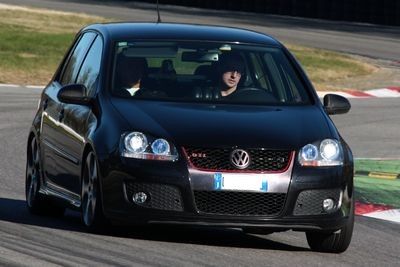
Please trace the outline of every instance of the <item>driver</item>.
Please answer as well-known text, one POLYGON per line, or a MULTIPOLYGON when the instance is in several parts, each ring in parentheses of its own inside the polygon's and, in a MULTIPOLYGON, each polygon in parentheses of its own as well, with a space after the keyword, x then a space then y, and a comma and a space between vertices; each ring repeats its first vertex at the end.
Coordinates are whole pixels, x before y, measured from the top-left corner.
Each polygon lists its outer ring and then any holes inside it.
POLYGON ((140 57, 129 57, 121 55, 118 60, 116 72, 117 81, 117 86, 120 90, 120 94, 133 96, 140 90, 141 86, 141 81, 146 72, 148 66, 146 58, 140 57))
POLYGON ((231 96, 237 89, 238 84, 245 70, 245 64, 242 56, 238 53, 232 52, 221 54, 218 66, 218 72, 220 76, 219 85, 220 92, 222 97, 231 96))

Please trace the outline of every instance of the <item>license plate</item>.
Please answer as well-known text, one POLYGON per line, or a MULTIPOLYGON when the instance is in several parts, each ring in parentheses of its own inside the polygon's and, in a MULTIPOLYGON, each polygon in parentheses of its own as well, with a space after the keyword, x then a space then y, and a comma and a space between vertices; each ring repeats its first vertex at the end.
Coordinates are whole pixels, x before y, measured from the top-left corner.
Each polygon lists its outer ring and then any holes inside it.
POLYGON ((267 178, 263 175, 236 174, 218 173, 214 173, 214 190, 223 190, 246 191, 255 191, 268 192, 268 183, 267 178))

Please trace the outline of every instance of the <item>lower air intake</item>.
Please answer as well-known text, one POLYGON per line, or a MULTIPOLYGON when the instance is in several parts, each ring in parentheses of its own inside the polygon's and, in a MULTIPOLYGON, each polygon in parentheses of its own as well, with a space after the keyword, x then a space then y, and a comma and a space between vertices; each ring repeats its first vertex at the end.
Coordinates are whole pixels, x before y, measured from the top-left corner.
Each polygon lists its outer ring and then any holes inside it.
POLYGON ((283 209, 286 197, 286 194, 282 193, 267 193, 245 192, 219 191, 194 191, 195 200, 198 211, 202 213, 227 215, 248 216, 271 216, 278 215, 283 209))
POLYGON ((150 197, 144 202, 139 205, 142 207, 154 209, 173 211, 183 211, 183 207, 182 203, 181 194, 178 188, 174 186, 161 184, 143 183, 137 183, 127 182, 126 185, 126 191, 127 197, 133 204, 132 198, 134 194, 138 192, 143 192, 150 197))

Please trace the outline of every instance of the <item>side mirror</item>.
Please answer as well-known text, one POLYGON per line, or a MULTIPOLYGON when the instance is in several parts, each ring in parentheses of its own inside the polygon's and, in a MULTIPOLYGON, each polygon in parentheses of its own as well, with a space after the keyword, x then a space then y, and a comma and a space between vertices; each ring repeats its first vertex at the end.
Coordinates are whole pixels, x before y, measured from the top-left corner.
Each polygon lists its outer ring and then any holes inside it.
POLYGON ((58 93, 58 98, 61 102, 69 104, 88 105, 92 102, 92 98, 86 96, 86 88, 84 85, 80 84, 71 84, 63 87, 62 87, 58 93))
POLYGON ((348 112, 350 110, 351 106, 350 102, 344 97, 339 95, 332 94, 328 94, 324 96, 323 101, 325 109, 329 115, 339 114, 343 114, 348 112))

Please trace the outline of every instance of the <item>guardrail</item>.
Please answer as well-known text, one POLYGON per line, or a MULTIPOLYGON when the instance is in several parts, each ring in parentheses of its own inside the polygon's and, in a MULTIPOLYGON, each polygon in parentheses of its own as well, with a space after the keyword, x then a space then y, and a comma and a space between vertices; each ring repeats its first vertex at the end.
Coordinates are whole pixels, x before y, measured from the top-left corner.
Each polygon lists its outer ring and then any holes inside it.
MULTIPOLYGON (((234 0, 193 0, 189 1, 185 0, 159 0, 160 4, 166 4, 186 6, 225 10, 232 10, 284 15, 334 20, 364 22, 377 24, 394 25, 400 25, 400 0, 234 0)), ((124 0, 126 1, 155 3, 157 0, 124 0)))

